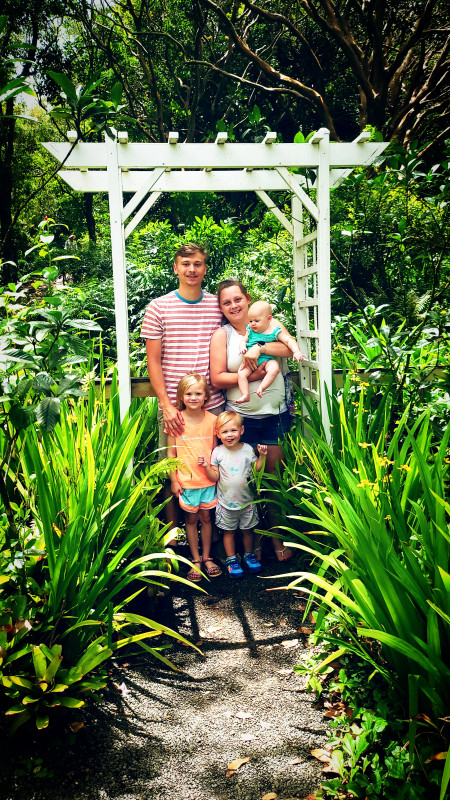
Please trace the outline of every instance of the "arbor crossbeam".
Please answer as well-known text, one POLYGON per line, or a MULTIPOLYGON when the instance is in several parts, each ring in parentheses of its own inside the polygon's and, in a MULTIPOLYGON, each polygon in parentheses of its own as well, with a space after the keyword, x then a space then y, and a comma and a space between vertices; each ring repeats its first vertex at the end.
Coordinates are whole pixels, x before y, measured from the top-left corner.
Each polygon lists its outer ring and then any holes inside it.
POLYGON ((293 238, 296 334, 306 358, 300 368, 300 383, 305 393, 318 399, 316 371, 320 376, 320 393, 325 431, 329 430, 327 417, 326 390, 331 391, 331 318, 330 295, 330 189, 342 182, 355 167, 370 166, 389 144, 382 142, 368 142, 366 133, 351 143, 329 143, 329 130, 321 128, 307 144, 275 144, 276 134, 272 133, 260 144, 226 143, 224 135, 214 143, 194 144, 178 143, 179 135, 173 132, 167 144, 130 143, 125 131, 112 138, 105 137, 105 143, 79 143, 71 150, 72 144, 49 142, 43 145, 65 167, 57 173, 76 191, 87 193, 108 192, 110 209, 121 418, 125 416, 131 402, 125 249, 125 241, 163 192, 221 192, 254 191, 293 238), (292 197, 292 222, 269 195, 271 191, 289 192, 292 197), (124 206, 123 192, 134 194, 124 206), (298 173, 299 169, 308 169, 308 177, 298 173), (314 188, 314 199, 307 193, 314 188))

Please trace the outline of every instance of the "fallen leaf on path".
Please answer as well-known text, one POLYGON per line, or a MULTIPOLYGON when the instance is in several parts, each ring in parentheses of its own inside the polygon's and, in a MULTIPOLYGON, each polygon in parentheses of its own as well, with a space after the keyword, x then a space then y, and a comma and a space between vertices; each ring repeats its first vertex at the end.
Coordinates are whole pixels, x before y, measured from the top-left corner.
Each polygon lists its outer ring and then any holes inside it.
POLYGON ((286 619, 281 619, 279 623, 280 627, 286 627, 287 623, 286 619))
POLYGON ((84 722, 75 722, 75 721, 71 723, 70 727, 73 733, 76 733, 84 727, 84 722))
POLYGON ((290 648, 294 647, 298 645, 299 641, 298 639, 294 639, 290 640, 285 640, 281 642, 281 645, 286 648, 290 648))
POLYGON ((248 712, 241 711, 237 713, 236 714, 235 716, 240 719, 247 719, 252 717, 252 714, 248 712))
POLYGON ((324 713, 324 717, 329 718, 334 718, 339 717, 346 713, 347 711, 345 704, 341 702, 337 702, 333 704, 325 700, 324 706, 328 710, 324 713))
POLYGON ((273 791, 262 796, 261 800, 277 800, 275 799, 279 796, 275 793, 273 791))
POLYGON ((339 774, 339 767, 337 763, 332 760, 329 764, 325 765, 322 770, 322 773, 330 773, 339 774))
POLYGON ((319 749, 314 749, 310 751, 313 756, 320 761, 330 763, 332 759, 331 754, 327 751, 322 748, 317 748, 319 749))
POLYGON ((304 800, 316 800, 316 796, 315 794, 311 794, 304 798, 302 799, 304 800))
POLYGON ((302 634, 309 635, 313 632, 312 629, 311 629, 307 627, 301 627, 298 629, 298 633, 302 634))
POLYGON ((288 761, 288 766, 291 766, 303 763, 303 759, 298 757, 288 761))
POLYGON ((250 761, 250 757, 246 757, 238 759, 237 759, 229 763, 226 775, 228 777, 235 773, 243 764, 248 762, 250 761))

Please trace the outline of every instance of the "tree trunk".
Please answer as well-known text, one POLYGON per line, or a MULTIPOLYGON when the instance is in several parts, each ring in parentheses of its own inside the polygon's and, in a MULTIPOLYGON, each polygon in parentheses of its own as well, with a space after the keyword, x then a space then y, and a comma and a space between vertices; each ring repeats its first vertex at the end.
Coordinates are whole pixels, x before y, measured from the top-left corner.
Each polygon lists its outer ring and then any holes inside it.
POLYGON ((84 193, 84 207, 86 223, 90 242, 96 243, 97 239, 96 230, 96 225, 94 216, 93 211, 93 193, 84 193))

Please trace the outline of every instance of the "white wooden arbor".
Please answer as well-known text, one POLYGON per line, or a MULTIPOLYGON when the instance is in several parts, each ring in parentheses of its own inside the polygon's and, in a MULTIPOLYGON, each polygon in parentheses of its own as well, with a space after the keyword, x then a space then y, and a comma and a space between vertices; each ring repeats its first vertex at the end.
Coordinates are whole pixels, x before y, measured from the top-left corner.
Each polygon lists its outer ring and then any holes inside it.
MULTIPOLYGON (((106 136, 101 144, 77 143, 67 159, 72 144, 50 142, 43 145, 55 158, 65 164, 58 174, 74 189, 81 192, 108 192, 109 198, 118 359, 118 369, 121 419, 127 413, 131 400, 125 247, 125 241, 163 192, 254 191, 292 236, 295 295, 296 335, 302 351, 307 357, 300 367, 300 385, 305 394, 321 400, 324 426, 328 430, 325 386, 331 391, 330 225, 330 190, 340 184, 356 166, 369 166, 387 148, 387 143, 369 142, 370 134, 363 133, 352 143, 330 143, 328 129, 322 128, 305 144, 276 144, 277 133, 268 133, 261 144, 228 143, 226 133, 219 133, 215 143, 178 144, 178 133, 170 133, 167 144, 129 143, 127 132, 119 132, 114 140, 106 136), (268 195, 270 191, 288 191, 291 195, 291 221, 268 195), (315 170, 314 199, 303 176, 291 171, 299 168, 315 170), (318 371, 320 378, 318 392, 312 375, 318 371), (134 194, 124 206, 123 192, 134 194)), ((69 143, 76 140, 76 133, 68 132, 69 143)))

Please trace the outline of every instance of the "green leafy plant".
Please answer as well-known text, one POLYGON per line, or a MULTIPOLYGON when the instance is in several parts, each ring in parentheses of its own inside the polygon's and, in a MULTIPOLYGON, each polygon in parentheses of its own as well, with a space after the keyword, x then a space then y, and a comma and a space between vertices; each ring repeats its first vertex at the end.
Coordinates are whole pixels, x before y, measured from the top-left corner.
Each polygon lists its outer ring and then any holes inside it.
POLYGON ((122 118, 124 106, 121 102, 123 91, 123 86, 118 80, 107 93, 103 92, 105 96, 101 96, 101 86, 108 82, 113 76, 112 70, 106 73, 100 72, 94 75, 89 76, 85 85, 73 83, 67 75, 49 70, 48 75, 58 86, 61 92, 61 103, 53 108, 50 113, 55 121, 63 120, 68 127, 73 126, 79 138, 85 141, 97 136, 101 131, 105 131, 110 137, 115 137, 110 125, 122 118))
MULTIPOLYGON (((426 715, 417 715, 418 734, 413 753, 408 746, 409 728, 401 698, 395 687, 387 685, 380 672, 356 654, 344 652, 339 656, 331 652, 324 658, 331 647, 323 641, 321 651, 303 655, 300 663, 295 669, 296 673, 308 676, 307 691, 315 691, 329 724, 326 747, 311 752, 324 764, 324 775, 317 798, 361 799, 393 797, 406 800, 417 800, 421 798, 439 798, 439 783, 442 783, 441 798, 446 793, 440 765, 445 754, 445 720, 434 725, 426 715)), ((325 626, 335 631, 339 629, 339 618, 333 611, 326 614, 325 626)), ((342 635, 344 639, 347 633, 343 630, 342 635)))
POLYGON ((323 554, 304 545, 297 545, 325 565, 329 576, 334 573, 335 580, 304 571, 291 585, 311 582, 315 588, 325 593, 323 603, 339 611, 348 628, 357 624, 352 646, 358 649, 360 637, 372 637, 381 642, 385 656, 392 666, 404 692, 409 693, 411 706, 417 702, 417 695, 423 710, 442 716, 448 702, 450 635, 449 581, 450 539, 446 513, 449 509, 444 499, 448 469, 446 452, 449 436, 448 431, 439 447, 433 449, 428 418, 425 414, 410 431, 401 421, 387 449, 384 441, 364 441, 348 425, 345 405, 341 404, 341 428, 344 440, 342 457, 335 457, 331 447, 311 430, 313 445, 303 444, 305 457, 316 471, 313 480, 304 483, 314 487, 313 497, 302 501, 309 514, 301 517, 303 521, 328 532, 341 550, 341 554, 323 554), (353 457, 355 466, 350 469, 346 462, 346 452, 353 457), (327 465, 318 476, 316 466, 321 460, 327 465), (433 458, 425 456, 432 450, 433 458))
POLYGON ((52 281, 58 276, 58 269, 53 264, 67 256, 56 256, 51 245, 54 239, 51 229, 53 221, 47 218, 40 223, 36 243, 27 253, 38 251, 39 260, 45 262, 42 272, 34 273, 35 280, 26 279, 17 285, 11 284, 1 290, 0 303, 3 312, 0 324, 0 349, 3 373, 0 402, 0 436, 2 445, 0 465, 0 497, 8 520, 7 535, 10 540, 19 538, 11 504, 14 500, 17 448, 21 433, 37 421, 44 430, 51 431, 59 419, 62 398, 77 397, 83 393, 80 387, 80 373, 71 373, 72 367, 88 360, 91 348, 81 338, 81 331, 96 332, 100 327, 88 319, 76 319, 70 310, 65 307, 62 297, 53 290, 52 281))
MULTIPOLYGON (((448 483, 448 429, 440 442, 434 442, 429 413, 423 413, 410 429, 407 424, 408 408, 390 436, 390 400, 371 409, 369 399, 374 397, 373 389, 360 386, 357 395, 351 393, 351 382, 347 381, 341 398, 329 398, 329 412, 332 423, 330 442, 326 441, 318 410, 311 407, 306 439, 294 435, 287 449, 285 474, 300 478, 292 489, 278 488, 279 502, 284 511, 294 509, 288 530, 291 546, 299 548, 311 564, 290 581, 289 588, 301 588, 317 606, 315 638, 329 644, 330 654, 314 669, 316 683, 327 672, 330 662, 346 653, 355 653, 400 691, 410 718, 409 739, 409 758, 412 765, 419 712, 435 721, 445 716, 449 701, 450 654, 450 550, 449 505, 445 500, 448 483), (339 626, 329 629, 325 622, 328 611, 334 614, 339 626), (382 645, 380 652, 373 653, 372 640, 382 645)), ((442 785, 446 790, 449 768, 446 763, 442 785)), ((269 480, 272 494, 281 476, 269 480)))
POLYGON ((93 672, 118 649, 135 642, 167 665, 174 666, 164 654, 165 644, 148 644, 148 640, 165 636, 183 639, 176 632, 131 610, 130 602, 149 587, 166 587, 170 580, 185 580, 170 570, 175 560, 187 560, 164 549, 171 535, 157 517, 162 506, 155 500, 170 463, 132 463, 144 436, 149 436, 148 418, 155 420, 156 410, 153 401, 142 402, 121 424, 116 374, 112 383, 112 398, 108 400, 103 379, 99 397, 93 384, 87 388, 86 398, 66 401, 61 419, 50 434, 32 425, 22 432, 19 443, 17 488, 23 499, 22 535, 15 551, 16 569, 7 570, 12 553, 4 544, 0 587, 0 683, 5 699, 12 701, 5 711, 13 720, 13 730, 33 717, 38 728, 47 727, 51 707, 78 707, 87 695, 101 688, 102 682, 93 672))

